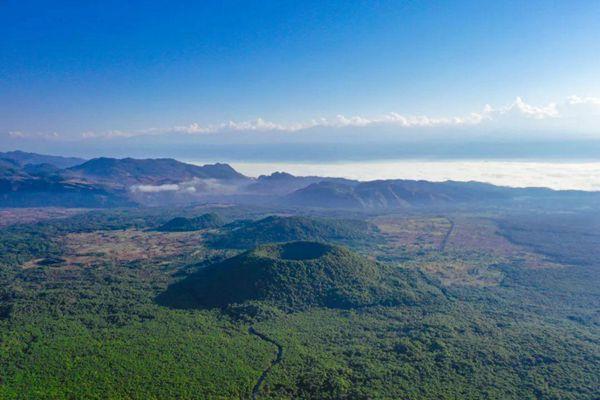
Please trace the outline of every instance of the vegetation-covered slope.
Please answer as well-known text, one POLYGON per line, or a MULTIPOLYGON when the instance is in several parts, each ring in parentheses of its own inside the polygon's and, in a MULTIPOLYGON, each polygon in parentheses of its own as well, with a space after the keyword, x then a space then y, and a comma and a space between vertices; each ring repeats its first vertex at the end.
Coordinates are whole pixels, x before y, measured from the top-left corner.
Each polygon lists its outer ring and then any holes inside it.
POLYGON ((57 179, 53 177, 32 177, 26 176, 15 179, 14 176, 8 179, 0 178, 0 207, 87 207, 91 208, 131 206, 135 204, 127 197, 127 193, 122 190, 110 190, 103 186, 57 179))
MULTIPOLYGON (((361 248, 366 254, 427 271, 458 261, 470 266, 482 266, 482 256, 496 249, 505 256, 490 261, 503 271, 503 280, 496 285, 476 286, 456 284, 443 287, 449 301, 426 301, 440 297, 436 289, 422 282, 427 274, 411 273, 394 266, 379 266, 379 277, 363 276, 372 263, 345 275, 360 278, 361 287, 376 285, 419 295, 411 305, 401 304, 352 308, 306 307, 289 314, 273 307, 292 309, 276 290, 270 291, 276 300, 251 300, 225 309, 197 307, 183 310, 156 304, 155 298, 181 279, 192 284, 199 266, 222 264, 234 251, 206 248, 197 233, 162 233, 149 230, 176 215, 192 216, 212 210, 156 209, 103 210, 27 225, 13 225, 0 229, 0 399, 192 399, 250 399, 257 380, 278 354, 276 346, 249 333, 249 320, 255 329, 283 347, 283 360, 271 368, 256 397, 262 399, 446 399, 560 399, 585 400, 598 398, 600 354, 598 275, 591 250, 594 242, 582 243, 590 254, 589 261, 576 266, 541 265, 520 250, 511 255, 506 240, 497 236, 494 229, 471 231, 462 219, 448 216, 457 223, 445 252, 436 245, 448 231, 448 221, 441 217, 419 216, 420 226, 406 221, 405 214, 385 216, 388 231, 393 225, 396 236, 384 236, 387 244, 361 248), (259 308, 261 318, 230 318, 243 312, 246 317, 253 308, 259 308)), ((579 238, 596 234, 589 214, 576 219, 558 215, 538 222, 527 220, 527 236, 542 244, 547 238, 542 234, 560 222, 564 257, 582 253, 567 236, 579 232, 579 238)), ((280 246, 263 246, 280 250, 255 255, 257 259, 270 259, 277 263, 299 262, 296 251, 283 251, 280 246)), ((231 219, 263 215, 265 209, 218 209, 219 214, 231 219)), ((291 275, 295 282, 327 282, 325 275, 291 275)), ((346 279, 344 286, 353 288, 356 280, 346 279)), ((308 285, 308 289, 318 294, 321 287, 308 285)), ((283 281, 281 287, 287 288, 293 282, 283 281)))
POLYGON ((196 178, 207 179, 245 179, 245 177, 226 164, 216 164, 200 166, 185 163, 172 159, 140 159, 126 158, 122 159, 108 158, 96 158, 64 171, 70 176, 75 176, 95 180, 109 181, 121 184, 129 184, 144 183, 149 184, 163 182, 177 182, 189 180, 196 178))
POLYGON ((208 213, 199 216, 190 218, 182 217, 176 217, 170 220, 158 228, 159 231, 168 232, 176 232, 191 231, 221 227, 224 223, 220 216, 215 213, 208 213))
POLYGON ((202 270, 170 288, 164 299, 182 292, 190 292, 199 307, 225 307, 232 304, 250 301, 266 301, 286 309, 304 309, 311 306, 323 306, 333 308, 351 308, 371 305, 414 304, 425 301, 429 301, 439 293, 437 289, 423 282, 418 273, 411 271, 396 273, 390 268, 367 259, 343 247, 323 243, 299 241, 261 246, 202 270))
POLYGON ((87 161, 85 159, 74 157, 68 157, 56 156, 41 154, 20 151, 16 151, 0 152, 0 158, 9 159, 14 161, 18 164, 22 166, 29 164, 33 165, 42 164, 49 164, 59 168, 69 168, 87 161))
POLYGON ((344 242, 353 241, 363 242, 376 240, 378 231, 376 227, 366 222, 358 220, 318 218, 299 216, 270 216, 257 221, 247 221, 240 224, 234 224, 222 234, 212 238, 211 243, 217 247, 238 248, 247 249, 261 244, 299 240, 320 241, 340 241, 344 242))
POLYGON ((283 201, 287 204, 296 206, 337 209, 387 210, 436 206, 478 205, 480 206, 516 204, 529 204, 537 208, 541 206, 554 208, 567 206, 576 207, 596 207, 599 197, 598 193, 578 191, 558 191, 542 188, 512 188, 477 182, 462 182, 454 181, 436 182, 408 180, 376 180, 357 183, 323 181, 309 185, 285 196, 283 201))
POLYGON ((513 242, 527 246, 561 263, 583 265, 597 265, 600 258, 600 218, 596 212, 587 212, 579 214, 558 214, 524 215, 520 214, 508 216, 497 219, 501 234, 513 242))

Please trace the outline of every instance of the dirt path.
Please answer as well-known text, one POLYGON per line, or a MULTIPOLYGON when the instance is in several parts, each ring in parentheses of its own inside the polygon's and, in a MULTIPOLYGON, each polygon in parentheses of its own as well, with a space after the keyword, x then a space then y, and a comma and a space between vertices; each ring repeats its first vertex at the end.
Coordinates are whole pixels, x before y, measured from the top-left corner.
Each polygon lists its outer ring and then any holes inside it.
POLYGON ((454 221, 449 219, 448 220, 450 223, 450 227, 440 244, 439 247, 439 251, 441 252, 445 251, 446 246, 451 235, 454 229, 455 225, 454 221))
POLYGON ((261 386, 263 382, 272 368, 274 366, 278 364, 282 361, 283 355, 283 347, 279 343, 263 334, 255 330, 251 325, 248 330, 249 333, 256 336, 262 340, 275 345, 277 348, 277 356, 263 372, 257 381, 252 391, 252 400, 257 400, 261 386))

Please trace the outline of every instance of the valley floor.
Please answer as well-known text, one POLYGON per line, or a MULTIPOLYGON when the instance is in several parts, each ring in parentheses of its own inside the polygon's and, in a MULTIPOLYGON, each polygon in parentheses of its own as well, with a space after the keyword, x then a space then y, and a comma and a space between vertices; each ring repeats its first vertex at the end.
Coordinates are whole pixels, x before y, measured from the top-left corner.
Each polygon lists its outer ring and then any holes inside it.
MULTIPOLYGON (((365 217, 379 232, 372 242, 350 240, 343 243, 364 255, 400 269, 417 270, 443 293, 444 301, 347 309, 315 307, 289 312, 268 306, 248 315, 243 305, 222 310, 165 306, 156 300, 168 287, 203 267, 236 254, 243 250, 210 246, 212 231, 156 232, 155 227, 176 215, 195 215, 205 209, 141 210, 56 214, 42 221, 6 226, 0 230, 0 399, 251 399, 591 399, 600 398, 600 291, 598 217, 556 215, 539 218, 508 213, 386 214, 365 217)), ((234 208, 220 211, 232 222, 245 217, 260 218, 270 212, 234 208)))

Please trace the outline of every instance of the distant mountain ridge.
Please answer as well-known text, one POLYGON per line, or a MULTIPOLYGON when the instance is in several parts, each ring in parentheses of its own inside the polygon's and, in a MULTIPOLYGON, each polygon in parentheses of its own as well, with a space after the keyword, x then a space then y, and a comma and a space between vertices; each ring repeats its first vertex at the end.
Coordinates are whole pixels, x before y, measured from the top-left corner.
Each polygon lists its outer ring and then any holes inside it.
POLYGON ((116 182, 129 185, 136 184, 150 184, 173 183, 191 180, 195 178, 206 179, 235 180, 248 179, 227 164, 218 164, 200 166, 184 163, 170 158, 154 159, 137 159, 129 158, 121 159, 100 157, 90 160, 84 163, 70 168, 65 171, 66 176, 79 177, 94 180, 116 182))
POLYGON ((135 204, 128 198, 127 193, 122 191, 108 190, 101 186, 77 182, 64 181, 51 177, 22 177, 16 180, 14 176, 8 179, 0 177, 0 207, 86 207, 93 208, 134 206, 135 204))
POLYGON ((16 150, 17 151, 0 152, 0 158, 12 160, 22 166, 29 164, 50 164, 60 169, 72 167, 84 163, 86 160, 82 158, 38 154, 16 150))
POLYGON ((10 159, 0 158, 0 178, 4 178, 4 177, 8 178, 16 176, 22 175, 21 166, 15 161, 10 159))
POLYGON ((575 194, 580 194, 584 197, 597 196, 593 193, 572 191, 568 192, 561 192, 543 188, 512 188, 477 182, 459 182, 453 181, 437 182, 409 180, 377 180, 350 184, 323 181, 315 183, 286 195, 283 201, 289 205, 307 207, 353 209, 375 210, 380 209, 400 209, 418 206, 437 206, 444 205, 509 201, 527 197, 562 198, 571 197, 575 194))
POLYGON ((311 176, 297 176, 284 172, 277 171, 269 175, 261 175, 251 184, 246 189, 246 191, 253 193, 280 195, 284 195, 303 188, 311 184, 323 182, 332 182, 346 184, 357 184, 358 182, 343 178, 338 178, 311 176))
POLYGON ((511 188, 476 182, 436 182, 409 180, 379 180, 363 182, 341 178, 308 176, 300 177, 283 172, 252 178, 243 175, 227 164, 218 163, 198 166, 171 159, 96 158, 87 161, 75 158, 51 156, 15 151, 0 154, 10 158, 0 157, 0 206, 12 207, 27 206, 56 206, 99 207, 104 206, 190 204, 201 202, 221 202, 300 208, 343 209, 370 212, 380 210, 466 205, 486 206, 526 201, 553 206, 568 206, 597 208, 600 203, 600 192, 558 191, 542 188, 511 188), (57 165, 72 165, 63 169, 57 165))
MULTIPOLYGON (((155 184, 161 191, 161 185, 199 180, 196 185, 202 188, 203 193, 209 193, 215 185, 204 182, 219 181, 234 185, 250 180, 226 164, 218 164, 199 166, 188 164, 171 159, 147 159, 141 160, 129 158, 119 159, 102 157, 89 160, 36 154, 16 151, 1 154, 10 158, 0 158, 0 206, 12 207, 29 206, 101 207, 132 206, 144 199, 141 195, 133 196, 131 189, 137 185, 148 185, 150 193, 155 184), (58 165, 68 165, 63 169, 58 165)), ((196 193, 194 184, 186 187, 184 193, 196 193)), ((164 201, 171 201, 167 197, 164 201)))

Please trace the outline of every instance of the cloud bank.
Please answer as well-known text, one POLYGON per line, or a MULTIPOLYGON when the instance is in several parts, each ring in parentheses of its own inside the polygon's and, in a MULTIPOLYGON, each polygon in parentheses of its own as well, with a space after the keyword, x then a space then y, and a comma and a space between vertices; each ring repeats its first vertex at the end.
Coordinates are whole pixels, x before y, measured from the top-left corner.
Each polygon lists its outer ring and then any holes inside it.
POLYGON ((399 161, 352 162, 336 163, 232 163, 233 167, 248 176, 256 176, 277 171, 284 171, 297 175, 333 176, 366 181, 380 179, 423 179, 431 181, 444 181, 449 180, 486 182, 498 185, 514 187, 547 187, 559 190, 577 190, 600 191, 600 162, 539 162, 499 161, 467 161, 463 160, 441 161, 403 160, 399 161))
POLYGON ((291 133, 320 128, 338 129, 343 128, 387 127, 398 128, 443 128, 478 127, 492 128, 496 126, 518 129, 525 128, 562 128, 566 130, 575 128, 585 131, 597 131, 600 135, 600 97, 583 97, 573 95, 558 103, 554 102, 543 105, 531 105, 519 97, 508 105, 497 107, 486 104, 482 110, 459 116, 439 117, 424 115, 406 115, 394 112, 376 116, 366 116, 356 115, 352 116, 340 115, 317 118, 302 122, 288 123, 279 123, 260 118, 247 121, 231 121, 215 124, 203 124, 196 122, 162 129, 154 128, 132 132, 114 130, 102 133, 86 132, 82 134, 82 138, 100 138, 129 137, 143 135, 155 135, 169 133, 176 133, 194 135, 204 135, 237 132, 274 132, 291 133), (576 127, 572 125, 572 118, 580 118, 576 127))
POLYGON ((169 193, 188 194, 201 194, 205 193, 216 194, 231 194, 236 192, 237 187, 235 184, 231 184, 215 179, 207 179, 195 178, 190 180, 176 183, 162 184, 153 185, 147 184, 139 184, 131 186, 129 189, 132 193, 147 194, 169 193))
MULTIPOLYGON (((253 133, 269 133, 294 134, 326 129, 332 133, 346 129, 360 129, 371 128, 375 130, 393 129, 399 135, 411 129, 445 132, 449 129, 467 131, 476 129, 480 132, 490 131, 502 129, 507 132, 531 131, 557 131, 568 132, 572 135, 600 138, 600 97, 590 97, 572 95, 559 102, 553 102, 543 105, 533 105, 518 97, 509 104, 497 107, 487 104, 481 110, 456 116, 408 115, 394 112, 374 116, 352 115, 338 115, 331 117, 321 117, 302 122, 280 123, 261 118, 245 121, 230 121, 213 124, 203 124, 198 122, 164 128, 150 128, 136 131, 114 130, 104 132, 86 131, 77 136, 77 140, 115 139, 143 136, 156 136, 174 134, 194 136, 216 136, 220 134, 253 133)), ((12 131, 5 134, 11 140, 28 139, 47 139, 58 140, 63 137, 56 132, 48 133, 27 133, 20 131, 12 131)))

